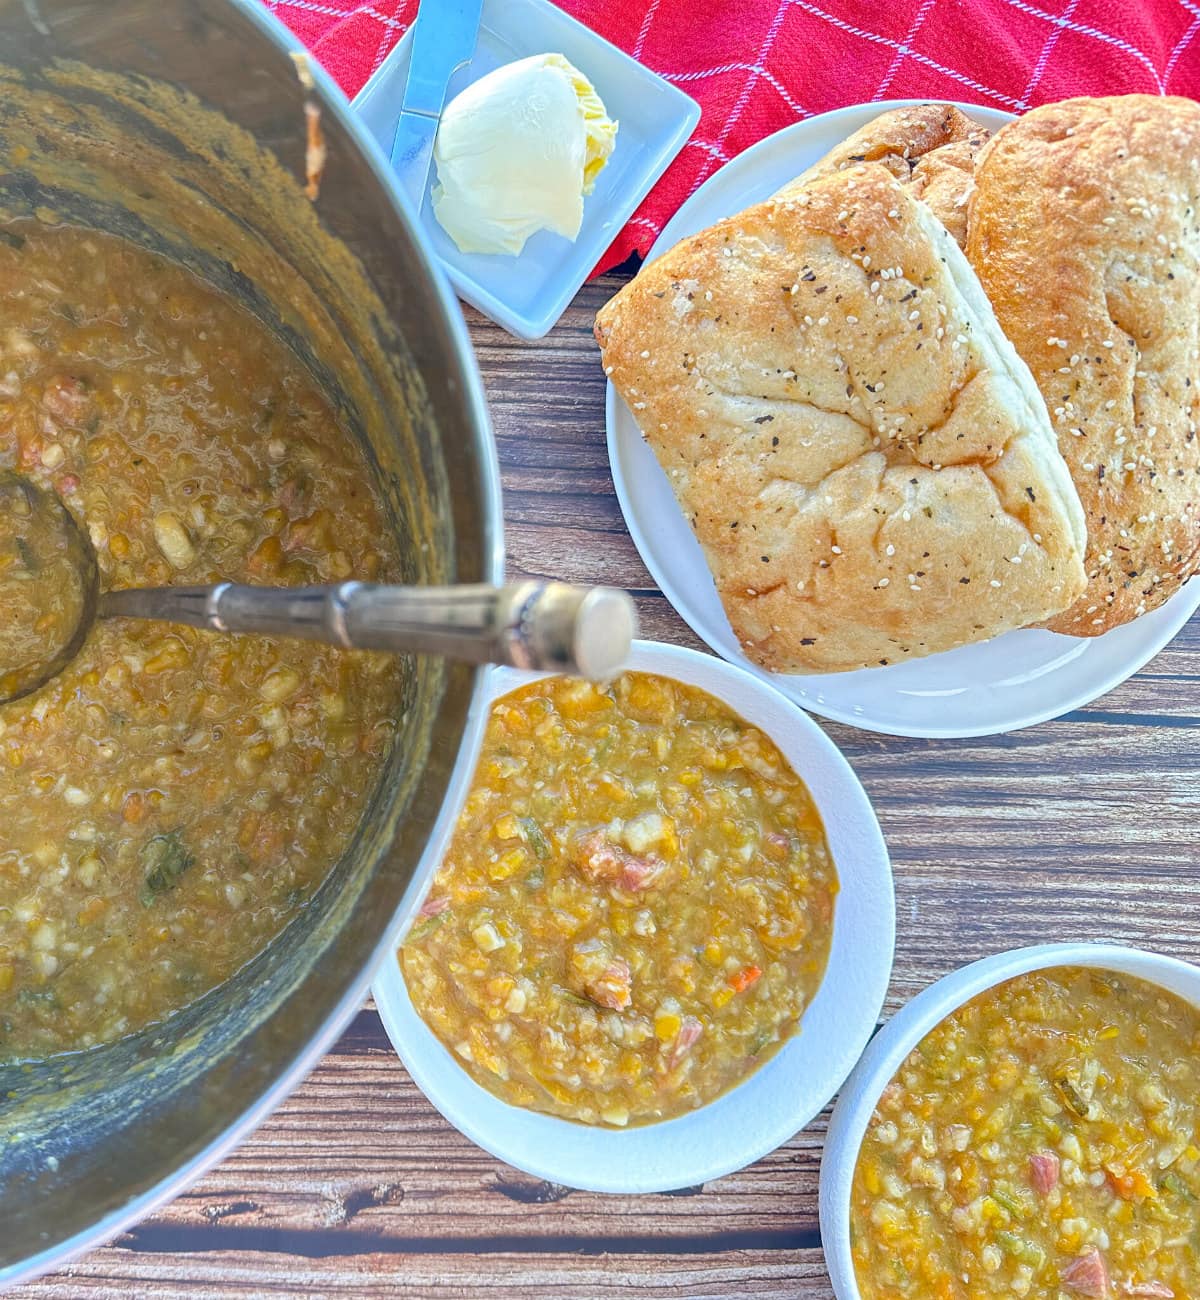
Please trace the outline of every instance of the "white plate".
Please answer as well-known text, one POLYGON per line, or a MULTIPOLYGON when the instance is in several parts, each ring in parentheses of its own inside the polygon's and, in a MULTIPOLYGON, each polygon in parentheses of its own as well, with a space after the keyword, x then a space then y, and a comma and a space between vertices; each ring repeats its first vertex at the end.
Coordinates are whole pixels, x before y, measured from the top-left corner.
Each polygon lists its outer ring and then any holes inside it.
MULTIPOLYGON (((837 721, 888 734, 935 737, 964 737, 1005 732, 1053 718, 1093 701, 1131 676, 1170 641, 1200 605, 1200 581, 1193 582, 1156 611, 1099 638, 1079 639, 1039 630, 1019 630, 987 642, 892 666, 838 674, 784 675, 766 673, 747 661, 727 620, 700 547, 677 504, 666 477, 624 402, 609 384, 606 407, 609 453, 615 488, 631 536, 652 577, 682 618, 717 653, 767 678, 802 707, 837 721)), ((846 108, 801 121, 760 142, 725 165, 682 206, 650 251, 651 260, 682 239, 768 196, 884 109, 923 101, 897 101, 846 108)), ((997 110, 962 103, 959 107, 993 130, 1011 117, 997 110)))
MULTIPOLYGON (((668 676, 697 686, 723 699, 736 713, 769 734, 805 782, 822 816, 839 879, 830 957, 825 976, 795 1035, 764 1065, 733 1090, 686 1116, 626 1131, 589 1127, 506 1104, 475 1083, 414 1011, 397 960, 386 963, 372 988, 386 1031, 410 1074, 435 1107, 460 1131, 501 1160, 554 1183, 603 1192, 652 1192, 699 1184, 746 1166, 780 1145, 817 1115, 848 1075, 874 1030, 890 976, 894 939, 894 897, 887 850, 868 798, 846 760, 816 724, 766 684, 711 656, 677 647, 637 642, 628 668, 668 676)), ((504 669, 493 672, 494 698, 535 679, 535 675, 504 669)))
MULTIPOLYGON (((552 327, 613 240, 694 130, 701 111, 693 100, 545 0, 484 0, 478 41, 472 59, 451 76, 446 102, 487 72, 516 59, 547 52, 561 52, 590 79, 619 128, 614 150, 585 203, 582 227, 575 242, 545 231, 532 237, 518 257, 461 253, 433 217, 426 189, 420 223, 460 296, 511 332, 526 339, 538 339, 552 327)), ((393 141, 411 57, 411 28, 353 101, 353 107, 387 154, 393 141)))
POLYGON ((1183 961, 1121 945, 1071 943, 1028 947, 998 954, 954 971, 926 989, 905 1006, 876 1035, 842 1091, 831 1119, 821 1163, 820 1194, 821 1236, 833 1288, 838 1300, 862 1300, 855 1276, 850 1236, 850 1209, 854 1169, 870 1117, 881 1093, 909 1054, 932 1029, 968 1001, 991 988, 1030 971, 1063 966, 1094 967, 1136 977, 1163 988, 1200 1008, 1200 969, 1183 961))

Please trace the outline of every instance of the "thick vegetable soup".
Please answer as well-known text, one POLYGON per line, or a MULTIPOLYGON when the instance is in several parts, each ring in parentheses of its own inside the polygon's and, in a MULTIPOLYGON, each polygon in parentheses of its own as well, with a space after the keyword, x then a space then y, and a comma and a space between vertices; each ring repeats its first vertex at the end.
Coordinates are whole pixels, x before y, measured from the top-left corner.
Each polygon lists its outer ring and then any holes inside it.
MULTIPOLYGON (((223 637, 175 626, 115 621, 99 623, 79 659, 49 686, 0 710, 0 1058, 32 1057, 113 1039, 188 1003, 243 965, 297 912, 347 845, 392 730, 400 692, 394 660, 293 641, 223 637)), ((105 587, 234 580, 286 584, 387 576, 386 528, 360 456, 296 360, 245 313, 182 270, 112 237, 31 223, 0 228, 0 466, 54 489, 91 535, 105 587)), ((0 553, 4 591, 42 563, 36 539, 0 553)))
POLYGON ((0 699, 9 699, 34 688, 71 643, 85 610, 86 580, 63 507, 56 498, 36 490, 29 479, 0 472, 0 699))
POLYGON ((794 1033, 822 978, 830 947, 836 878, 820 818, 803 783, 769 738, 703 691, 657 676, 629 672, 606 690, 560 678, 544 679, 499 700, 493 710, 476 779, 447 858, 401 954, 406 983, 418 1011, 477 1081, 511 1103, 588 1123, 621 1126, 664 1119, 704 1104, 750 1073, 794 1033))
POLYGON ((982 1300, 993 1297, 1200 1297, 1200 1011, 1142 981, 1097 970, 1062 968, 1022 976, 976 998, 935 1028, 912 1053, 883 1094, 862 1146, 851 1193, 853 1246, 859 1288, 866 1300, 982 1300))

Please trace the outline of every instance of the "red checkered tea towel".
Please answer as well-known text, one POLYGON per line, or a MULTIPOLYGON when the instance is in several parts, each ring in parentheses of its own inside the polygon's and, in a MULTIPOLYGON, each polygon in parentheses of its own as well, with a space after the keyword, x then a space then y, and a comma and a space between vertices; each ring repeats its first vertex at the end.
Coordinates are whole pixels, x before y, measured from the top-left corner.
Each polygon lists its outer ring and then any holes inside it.
MULTIPOLYGON (((740 151, 796 119, 857 102, 910 97, 964 100, 1018 112, 1040 103, 1082 94, 1159 93, 1200 97, 1200 0, 681 0, 562 0, 561 7, 696 99, 703 109, 697 131, 602 259, 598 272, 646 250, 675 210, 713 171, 740 151)), ((413 20, 418 0, 263 0, 310 48, 350 96, 357 92, 413 20)))

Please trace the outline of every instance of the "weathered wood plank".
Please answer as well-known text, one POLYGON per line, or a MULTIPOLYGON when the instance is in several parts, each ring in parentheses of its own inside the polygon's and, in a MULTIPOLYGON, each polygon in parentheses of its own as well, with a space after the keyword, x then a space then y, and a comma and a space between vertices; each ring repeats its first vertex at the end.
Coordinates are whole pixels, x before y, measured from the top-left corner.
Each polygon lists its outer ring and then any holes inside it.
POLYGON ((411 1250, 402 1243, 393 1249, 376 1244, 374 1251, 313 1259, 286 1253, 256 1253, 227 1249, 182 1256, 129 1251, 116 1247, 98 1251, 70 1271, 21 1290, 27 1300, 81 1300, 102 1295, 136 1296, 138 1300, 205 1300, 238 1297, 304 1297, 308 1300, 334 1300, 339 1297, 411 1297, 425 1300, 517 1300, 597 1300, 605 1295, 633 1295, 642 1300, 782 1300, 833 1300, 819 1251, 811 1248, 765 1252, 733 1250, 690 1256, 621 1253, 561 1252, 534 1254, 505 1251, 482 1257, 411 1250))

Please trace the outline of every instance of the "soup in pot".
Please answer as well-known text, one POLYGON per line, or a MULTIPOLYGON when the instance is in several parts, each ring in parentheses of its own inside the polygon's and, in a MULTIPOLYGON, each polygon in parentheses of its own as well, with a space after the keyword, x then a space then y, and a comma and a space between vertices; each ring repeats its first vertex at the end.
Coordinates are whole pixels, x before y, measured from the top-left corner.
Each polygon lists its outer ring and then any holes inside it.
MULTIPOLYGON (((0 1060, 31 1058, 108 1041, 168 1015, 230 976, 293 919, 348 845, 393 733, 402 691, 397 659, 303 642, 253 636, 227 637, 173 625, 116 620, 98 623, 76 661, 43 689, 0 708, 0 1060)), ((54 490, 92 538, 104 588, 224 581, 285 585, 395 576, 388 529, 363 456, 297 359, 253 317, 184 269, 115 237, 29 221, 0 227, 0 468, 54 490)), ((19 618, 11 593, 33 591, 48 561, 10 516, 0 527, 0 621, 19 618)))

